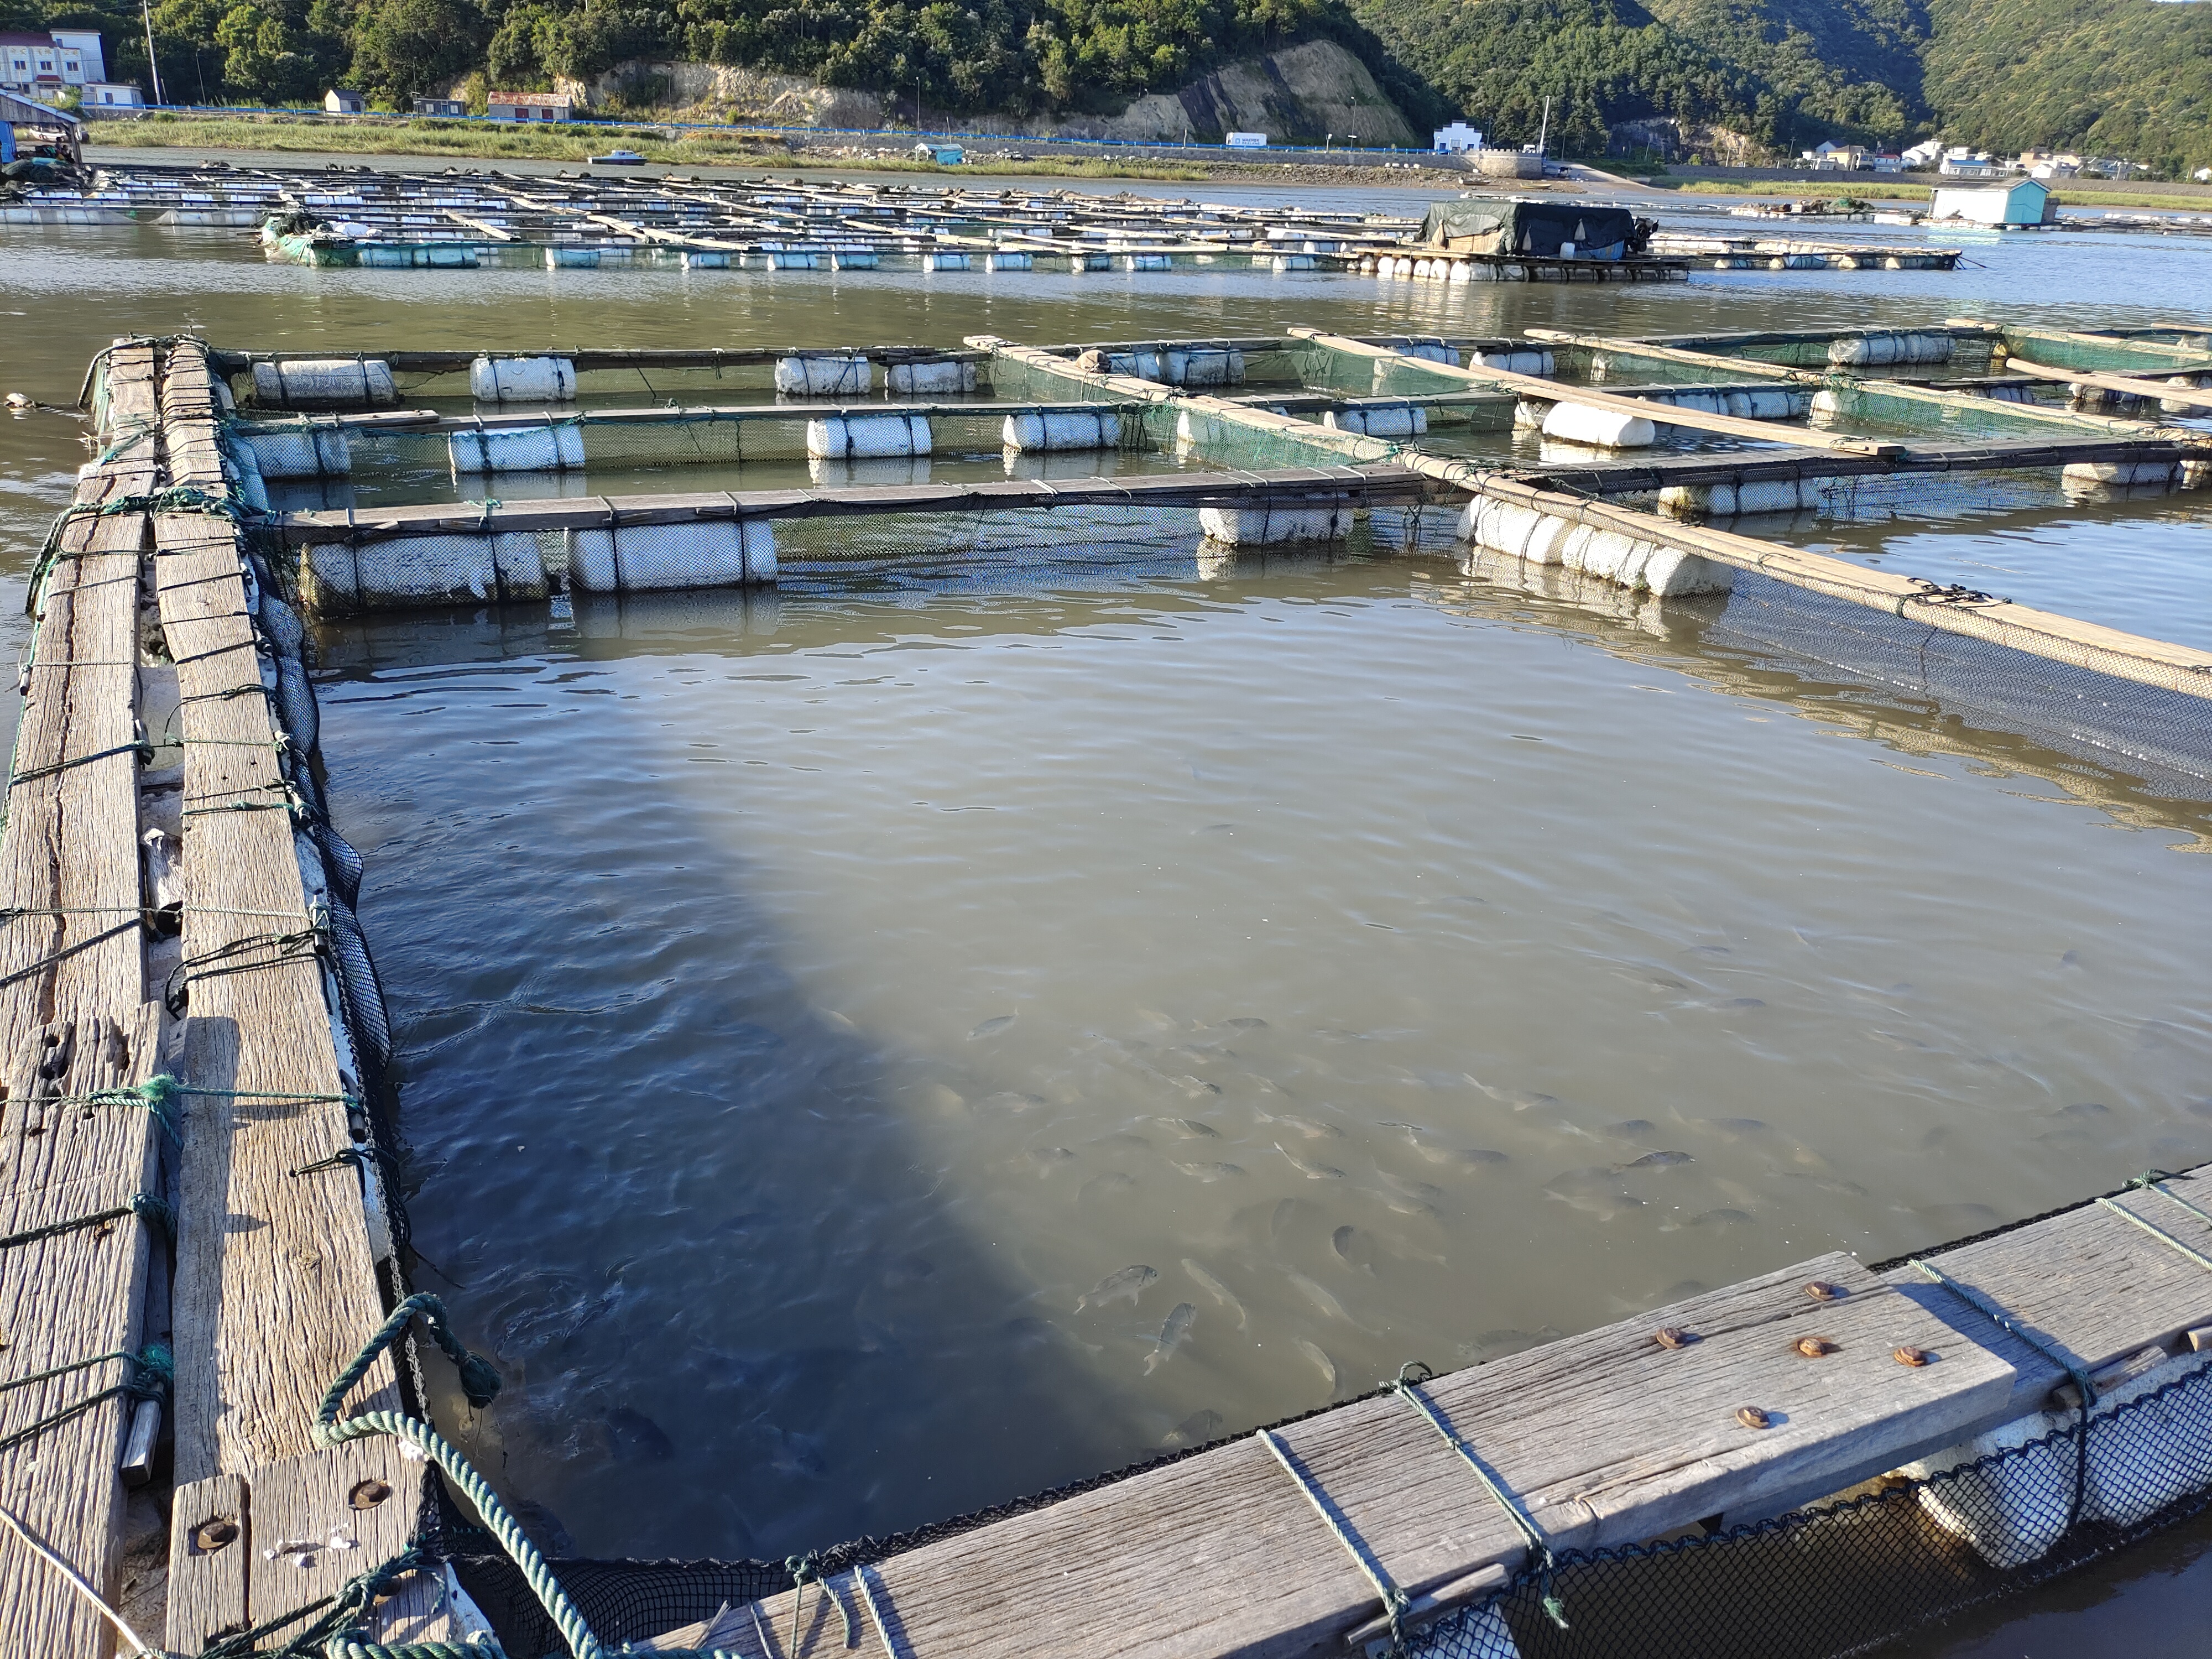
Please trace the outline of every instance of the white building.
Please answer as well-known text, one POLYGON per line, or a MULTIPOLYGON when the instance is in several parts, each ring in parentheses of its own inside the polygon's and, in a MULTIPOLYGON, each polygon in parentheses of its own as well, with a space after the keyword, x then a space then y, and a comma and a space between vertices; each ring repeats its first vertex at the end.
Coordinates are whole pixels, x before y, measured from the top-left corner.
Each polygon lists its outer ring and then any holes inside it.
POLYGON ((101 38, 97 30, 56 29, 47 31, 0 31, 0 88, 48 100, 64 87, 82 88, 106 82, 101 38))
POLYGON ((571 96, 566 93, 495 91, 486 94, 488 116, 494 120, 538 121, 568 121, 572 116, 571 96))
POLYGON ((144 108, 145 105, 141 88, 137 83, 113 83, 103 82, 88 82, 84 85, 81 106, 85 108, 144 108))
POLYGON ((324 105, 325 112, 344 115, 359 115, 367 112, 366 96, 357 89, 331 88, 326 91, 324 105))
POLYGON ((1987 188, 1936 188, 1931 204, 1930 217, 1936 220, 1953 219, 1993 227, 2030 226, 2044 223, 2055 217, 2047 185, 2033 179, 2021 178, 2008 185, 1987 188))
POLYGON ((1943 154, 1943 149, 1939 141, 1929 140, 1911 147, 1902 152, 1902 161, 1906 167, 1923 167, 1936 163, 1943 154))
POLYGON ((1433 150, 1437 153, 1460 154, 1481 151, 1484 148, 1483 133, 1471 128, 1463 121, 1455 121, 1445 128, 1434 131, 1433 150))

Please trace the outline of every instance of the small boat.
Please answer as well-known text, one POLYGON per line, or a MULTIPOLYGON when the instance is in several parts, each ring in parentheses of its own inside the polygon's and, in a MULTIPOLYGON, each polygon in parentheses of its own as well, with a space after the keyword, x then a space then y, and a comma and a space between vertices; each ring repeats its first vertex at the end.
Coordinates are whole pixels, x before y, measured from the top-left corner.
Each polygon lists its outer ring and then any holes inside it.
POLYGON ((592 166, 636 166, 644 164, 647 159, 637 152, 618 148, 605 155, 588 157, 588 163, 592 166))

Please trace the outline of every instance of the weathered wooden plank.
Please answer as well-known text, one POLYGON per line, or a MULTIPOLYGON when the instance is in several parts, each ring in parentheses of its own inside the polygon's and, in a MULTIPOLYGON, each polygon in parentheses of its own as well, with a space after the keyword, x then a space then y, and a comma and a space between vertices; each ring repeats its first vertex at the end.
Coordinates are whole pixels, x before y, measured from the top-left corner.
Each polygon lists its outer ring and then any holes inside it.
POLYGON ((1863 456, 1795 449, 1684 453, 1642 459, 1518 465, 1513 476, 1529 481, 1606 494, 1652 493, 1669 487, 1776 479, 1823 479, 2060 468, 2078 463, 2179 460, 2193 453, 2175 443, 2124 438, 2052 444, 2036 440, 1987 441, 1970 444, 1915 444, 1899 456, 1863 456))
POLYGON ((424 1465, 402 1457, 398 1441, 380 1437, 348 1443, 261 1468, 251 1478, 257 1539, 248 1601, 253 1621, 261 1625, 337 1591, 362 1572, 391 1560, 407 1549, 419 1510, 424 1465))
MULTIPOLYGON (((133 712, 141 514, 123 512, 69 520, 40 603, 0 855, 0 1237, 101 1216, 108 1218, 0 1250, 0 1381, 138 1348, 137 1304, 149 1255, 144 1223, 110 1214, 155 1185, 155 1141, 142 1108, 70 1103, 68 1098, 141 1082, 155 1069, 158 1025, 143 1007, 133 712)), ((26 1437, 0 1453, 0 1484, 16 1514, 96 1585, 118 1588, 124 1496, 117 1467, 132 1401, 112 1396, 47 1428, 33 1426, 137 1378, 126 1362, 109 1358, 0 1395, 0 1435, 26 1437)), ((112 1632, 51 1569, 25 1551, 0 1551, 0 1631, 39 1631, 57 1659, 107 1653, 112 1632)), ((110 354, 100 389, 110 442, 152 416, 151 349, 125 347, 110 354)), ((155 476, 153 445, 144 441, 120 450, 80 482, 74 506, 88 510, 143 493, 155 476)))
MULTIPOLYGON (((1927 1259, 1930 1265, 2007 1310, 2029 1332, 2092 1372, 2154 1344, 2172 1352, 2185 1348, 2189 1330, 2212 1322, 2212 1271, 2103 1206, 2094 1204, 1927 1259)), ((2063 1370, 2029 1345, 2008 1336, 1962 1300, 1908 1265, 1884 1277, 1958 1332, 2011 1357, 2019 1377, 2006 1418, 2045 1408, 2050 1391, 2065 1379, 2063 1370)), ((2112 1201, 2201 1254, 2212 1257, 2212 1228, 2181 1206, 2154 1194, 2136 1191, 2112 1201)), ((2212 1172, 2175 1176, 2167 1185, 2197 1208, 2212 1213, 2212 1172)))
MULTIPOLYGON (((1433 1382, 1428 1396, 1559 1548, 1643 1540, 1719 1512, 1767 1510, 1822 1495, 1953 1440, 2011 1399, 2014 1370, 1843 1256, 1832 1255, 1433 1382), (1916 1370, 1891 1357, 1904 1345, 1936 1349, 1938 1363, 1916 1370), (1686 1328, 1698 1340, 1674 1351, 1653 1340, 1660 1326, 1686 1328), (1742 1405, 1765 1409, 1772 1426, 1755 1431, 1735 1415, 1742 1405), (1849 1292, 1827 1303, 1805 1293, 1816 1279, 1849 1292), (1815 1358, 1792 1346, 1812 1335, 1834 1346, 1815 1358)), ((1330 1651, 1377 1611, 1373 1589, 1271 1453, 1249 1439, 879 1564, 873 1595, 895 1612, 914 1652, 1294 1656, 1330 1651)), ((1406 1401, 1386 1395, 1285 1427, 1276 1436, 1395 1583, 1418 1593, 1523 1559, 1526 1538, 1441 1436, 1406 1401)), ((818 1654, 837 1642, 835 1616, 810 1592, 799 1651, 818 1654)), ((788 1640, 790 1597, 763 1605, 763 1620, 779 1644, 788 1640)))
POLYGON ((221 1474, 177 1486, 172 1498, 166 1647, 174 1656, 197 1656, 215 1638, 251 1627, 248 1594, 253 1540, 249 1488, 243 1476, 234 1474, 221 1474))
MULTIPOLYGON (((183 1072, 192 1085, 220 1092, 195 1100, 184 1139, 174 1316, 179 1341, 176 1464, 181 1479, 255 1468, 310 1450, 313 1413, 323 1389, 384 1316, 367 1239, 358 1170, 348 1164, 295 1178, 288 1173, 356 1145, 341 1085, 268 705, 263 696, 231 694, 260 687, 234 531, 220 519, 178 515, 157 520, 161 612, 184 700, 185 914, 181 989, 189 1000, 183 1072)), ((390 1366, 381 1364, 355 1402, 396 1406, 390 1366)))
MULTIPOLYGON (((2135 395, 2147 399, 2196 409, 2212 409, 2212 392, 2196 389, 2192 380, 2179 386, 2121 374, 2051 367, 2015 356, 2007 360, 2009 371, 2039 380, 2082 385, 2135 395)), ((2212 374, 2212 364, 2200 372, 2212 374)))
POLYGON ((293 545, 370 541, 400 536, 538 532, 748 518, 793 519, 902 513, 952 514, 1094 504, 1170 507, 1234 503, 1263 495, 1283 502, 1314 499, 1398 501, 1425 499, 1432 489, 1419 473, 1402 466, 1382 465, 1359 468, 1310 467, 1064 481, 1026 480, 543 500, 482 504, 427 504, 382 507, 373 518, 346 512, 302 512, 277 515, 276 529, 293 545))
MULTIPOLYGON (((185 951, 175 988, 188 1011, 180 1071, 197 1090, 184 1139, 173 1321, 177 1334, 176 1471, 184 1481, 228 1472, 248 1476, 264 1539, 313 1527, 340 1509, 371 1469, 388 1490, 354 1522, 360 1549, 322 1548, 306 1579, 343 1581, 395 1555, 413 1530, 424 1498, 420 1478, 391 1479, 398 1456, 391 1442, 334 1455, 313 1448, 313 1421, 324 1389, 385 1316, 366 1220, 361 1168, 330 1158, 357 1148, 366 1131, 351 1078, 341 1074, 328 996, 246 593, 238 533, 225 519, 167 513, 155 518, 156 581, 163 637, 176 666, 184 744, 185 951)), ((173 350, 162 390, 166 447, 176 460, 172 482, 222 488, 210 370, 203 353, 190 342, 173 350)), ((423 1583, 380 1608, 370 1632, 434 1638, 450 1627, 423 1583)), ((388 1357, 351 1394, 350 1407, 397 1409, 401 1401, 388 1357)), ((248 1591, 255 1618, 265 1619, 265 1596, 248 1591)), ((278 1574, 278 1601, 297 1589, 278 1574)))
POLYGON ((1291 334, 1315 345, 1350 356, 1363 356, 1379 362, 1416 365, 1442 380, 1510 390, 1523 398, 1546 403, 1566 402, 1644 418, 1658 424, 1747 439, 1761 443, 1788 441, 1799 446, 1850 453, 1881 454, 1899 452, 1904 447, 1893 440, 1878 440, 1826 432, 1793 423, 1755 420, 1707 412, 1498 368, 1466 369, 1364 344, 1361 341, 1299 326, 1291 334))

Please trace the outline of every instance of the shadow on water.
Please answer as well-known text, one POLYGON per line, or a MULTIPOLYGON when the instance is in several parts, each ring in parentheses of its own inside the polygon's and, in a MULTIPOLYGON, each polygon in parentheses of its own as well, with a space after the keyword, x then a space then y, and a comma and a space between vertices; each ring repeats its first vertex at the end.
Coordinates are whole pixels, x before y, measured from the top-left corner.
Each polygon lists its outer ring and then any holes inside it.
MULTIPOLYGON (((949 1197, 915 1148, 896 1064, 835 1010, 811 1005, 779 964, 780 942, 756 900, 739 836, 656 779, 683 763, 619 705, 595 702, 594 641, 556 645, 544 613, 399 621, 324 634, 321 651, 335 806, 369 862, 363 918, 377 941, 402 1048, 404 1125, 414 1152, 409 1198, 425 1286, 447 1291, 472 1341, 496 1357, 510 1387, 481 1418, 453 1407, 464 1445, 514 1495, 550 1550, 600 1554, 773 1555, 912 1525, 1097 1470, 1129 1444, 1132 1431, 949 1197), (532 775, 562 766, 581 744, 606 781, 586 826, 548 820, 533 801, 532 775), (466 699, 485 709, 482 739, 446 757, 411 750, 409 714, 466 699), (532 849, 561 842, 633 850, 618 867, 551 869, 532 849), (547 654, 568 656, 556 697, 521 691, 547 654)), ((643 607, 642 633, 696 619, 726 646, 773 611, 728 594, 643 607)), ((594 620, 617 653, 636 650, 611 608, 594 620)))

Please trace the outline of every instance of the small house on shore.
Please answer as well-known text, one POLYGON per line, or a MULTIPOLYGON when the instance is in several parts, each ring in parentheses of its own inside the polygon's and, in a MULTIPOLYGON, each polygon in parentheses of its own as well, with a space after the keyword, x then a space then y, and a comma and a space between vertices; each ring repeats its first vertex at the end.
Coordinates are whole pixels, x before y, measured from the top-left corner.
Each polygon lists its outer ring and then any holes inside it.
POLYGON ((416 115, 451 118, 465 117, 468 112, 466 100, 456 98, 418 97, 412 100, 412 111, 416 115))
POLYGON ((332 88, 326 91, 324 104, 325 112, 340 115, 361 115, 367 112, 367 100, 364 94, 356 90, 332 88))
POLYGON ((487 112, 491 119, 520 121, 567 121, 572 118, 572 100, 569 94, 562 93, 495 91, 487 94, 487 112))

